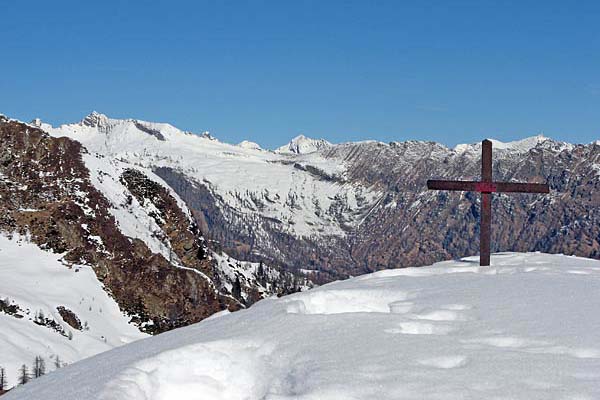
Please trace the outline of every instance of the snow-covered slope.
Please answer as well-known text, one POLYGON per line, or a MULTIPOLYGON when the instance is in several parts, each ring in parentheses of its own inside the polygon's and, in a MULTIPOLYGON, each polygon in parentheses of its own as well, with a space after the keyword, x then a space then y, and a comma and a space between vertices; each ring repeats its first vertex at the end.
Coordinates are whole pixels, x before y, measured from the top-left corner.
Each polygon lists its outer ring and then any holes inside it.
POLYGON ((600 345, 598 339, 600 328, 600 261, 555 255, 507 253, 492 255, 492 267, 478 267, 476 258, 439 263, 430 267, 382 271, 278 299, 265 299, 248 310, 214 317, 197 324, 134 343, 78 363, 46 376, 8 394, 6 399, 78 400, 83 399, 179 399, 265 399, 381 399, 600 399, 600 345))
POLYGON ((91 267, 61 262, 61 255, 43 251, 23 238, 0 236, 0 299, 3 303, 0 307, 0 367, 5 368, 8 379, 8 388, 16 384, 18 369, 23 363, 30 367, 36 356, 44 357, 48 371, 54 370, 57 362, 70 364, 76 361, 147 336, 139 331, 119 309, 118 305, 104 290, 91 267), (80 329, 69 325, 59 312, 59 307, 69 310, 80 322, 80 329))
MULTIPOLYGON (((281 230, 297 237, 330 235, 345 236, 344 224, 357 224, 377 197, 377 193, 359 185, 343 183, 345 168, 341 161, 321 159, 318 164, 312 164, 318 169, 308 172, 304 169, 301 158, 292 162, 286 155, 262 150, 254 143, 246 142, 236 145, 222 143, 208 135, 197 135, 182 131, 168 124, 148 122, 130 119, 122 120, 109 118, 103 114, 92 113, 80 122, 56 127, 41 123, 40 127, 55 137, 67 136, 80 142, 90 151, 117 158, 129 163, 151 168, 170 168, 207 187, 221 202, 221 209, 228 208, 250 218, 259 216, 281 225, 281 230), (341 178, 335 183, 324 180, 323 176, 341 178), (340 212, 344 218, 337 218, 340 212)), ((309 153, 330 144, 324 141, 308 139, 300 136, 290 143, 289 152, 296 154, 309 153)))
MULTIPOLYGON (((94 153, 82 155, 83 161, 89 170, 92 183, 108 200, 110 204, 109 212, 113 215, 121 232, 129 238, 142 240, 153 253, 162 255, 173 267, 191 270, 178 259, 166 229, 160 227, 166 222, 160 217, 161 212, 157 208, 151 198, 138 199, 132 196, 123 179, 124 174, 130 169, 142 173, 144 177, 164 188, 175 201, 178 207, 188 220, 180 222, 185 226, 194 224, 190 210, 173 189, 149 169, 94 153)), ((263 265, 262 277, 258 277, 258 263, 240 261, 222 252, 214 252, 205 247, 204 251, 209 253, 208 258, 214 260, 217 282, 198 270, 192 270, 209 282, 216 292, 226 296, 230 295, 236 279, 240 284, 240 292, 237 297, 251 304, 254 300, 250 298, 250 291, 254 290, 265 296, 280 290, 275 284, 283 278, 283 274, 267 265, 263 265)), ((305 288, 305 282, 298 283, 299 288, 305 288)))

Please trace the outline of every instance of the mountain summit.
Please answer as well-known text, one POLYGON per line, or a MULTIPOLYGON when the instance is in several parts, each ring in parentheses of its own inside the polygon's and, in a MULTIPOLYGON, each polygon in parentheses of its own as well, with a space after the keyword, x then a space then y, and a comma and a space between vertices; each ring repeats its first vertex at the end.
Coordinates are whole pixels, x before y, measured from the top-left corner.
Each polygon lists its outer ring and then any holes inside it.
MULTIPOLYGON (((541 134, 521 139, 508 142, 504 142, 491 138, 490 139, 493 145, 493 149, 496 151, 506 151, 514 153, 526 153, 532 149, 536 148, 539 145, 544 145, 547 143, 555 147, 569 148, 573 147, 570 144, 562 142, 556 141, 541 134)), ((458 153, 473 152, 479 153, 481 150, 481 142, 468 144, 459 144, 454 147, 454 151, 458 153)))
POLYGON ((330 146, 333 144, 323 139, 314 139, 307 137, 303 135, 299 135, 294 138, 286 145, 282 146, 275 150, 275 152, 285 154, 305 154, 314 152, 330 146))
POLYGON ((93 110, 90 114, 85 117, 80 123, 81 125, 90 127, 95 128, 106 126, 109 124, 109 119, 106 115, 99 113, 93 110))

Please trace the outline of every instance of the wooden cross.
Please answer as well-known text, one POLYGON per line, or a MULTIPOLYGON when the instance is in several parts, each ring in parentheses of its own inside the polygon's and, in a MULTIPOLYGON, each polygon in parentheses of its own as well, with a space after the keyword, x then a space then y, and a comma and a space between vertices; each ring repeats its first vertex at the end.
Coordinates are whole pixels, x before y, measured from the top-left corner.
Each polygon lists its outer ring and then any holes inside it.
POLYGON ((549 186, 545 184, 527 183, 495 182, 492 179, 492 142, 488 140, 482 140, 482 166, 481 181, 463 181, 441 180, 427 180, 427 186, 429 190, 475 191, 482 194, 481 210, 480 233, 480 266, 490 266, 491 220, 491 193, 496 192, 540 193, 549 193, 549 186))

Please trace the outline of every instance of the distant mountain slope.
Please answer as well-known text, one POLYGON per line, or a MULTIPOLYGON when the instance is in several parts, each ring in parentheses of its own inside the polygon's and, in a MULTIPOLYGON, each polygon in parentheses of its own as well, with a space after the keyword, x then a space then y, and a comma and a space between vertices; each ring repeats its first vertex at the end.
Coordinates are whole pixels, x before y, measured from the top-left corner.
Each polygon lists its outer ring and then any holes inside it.
POLYGON ((86 400, 189 400, 203 398, 214 400, 245 399, 308 399, 331 400, 346 399, 411 400, 460 399, 600 399, 600 345, 597 340, 600 327, 600 261, 563 256, 540 254, 505 253, 492 255, 491 267, 479 268, 476 257, 420 268, 382 271, 277 299, 266 299, 247 310, 226 315, 130 344, 70 366, 15 390, 5 399, 86 400))
MULTIPOLYGON (((321 282, 380 269, 411 266, 478 253, 478 196, 471 193, 427 192, 425 183, 428 178, 478 179, 480 172, 480 144, 460 145, 452 149, 436 143, 415 141, 384 143, 373 141, 337 144, 300 137, 275 152, 261 150, 252 145, 234 146, 222 143, 207 134, 195 135, 177 129, 170 125, 133 120, 117 120, 93 113, 79 123, 53 127, 42 123, 42 128, 57 137, 67 136, 81 142, 92 151, 152 170, 171 186, 190 208, 202 232, 211 240, 219 242, 227 253, 235 257, 256 262, 263 260, 308 274, 312 279, 321 282)), ((600 144, 578 145, 560 142, 539 135, 510 143, 494 142, 494 179, 533 182, 548 182, 553 192, 549 195, 494 195, 493 230, 493 250, 513 251, 535 250, 600 258, 600 199, 600 144)))

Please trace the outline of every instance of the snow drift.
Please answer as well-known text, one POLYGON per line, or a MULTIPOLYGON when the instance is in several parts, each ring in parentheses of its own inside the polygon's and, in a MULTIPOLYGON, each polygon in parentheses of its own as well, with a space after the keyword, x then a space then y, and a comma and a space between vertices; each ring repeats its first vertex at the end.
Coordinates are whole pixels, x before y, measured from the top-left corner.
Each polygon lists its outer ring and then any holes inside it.
POLYGON ((9 393, 5 400, 18 399, 136 399, 153 400, 176 399, 460 399, 600 399, 600 346, 598 341, 600 328, 600 262, 581 258, 533 253, 493 254, 491 267, 478 267, 476 258, 439 263, 429 267, 382 271, 278 299, 265 299, 247 310, 212 317, 200 323, 126 345, 54 372, 9 393))

